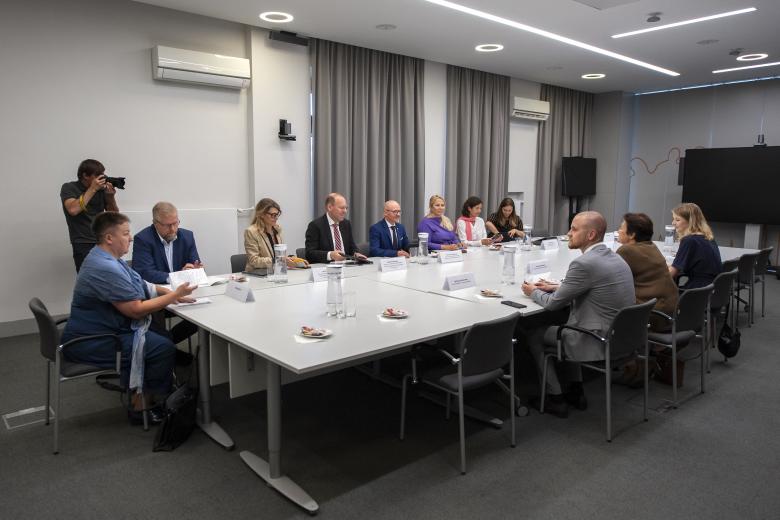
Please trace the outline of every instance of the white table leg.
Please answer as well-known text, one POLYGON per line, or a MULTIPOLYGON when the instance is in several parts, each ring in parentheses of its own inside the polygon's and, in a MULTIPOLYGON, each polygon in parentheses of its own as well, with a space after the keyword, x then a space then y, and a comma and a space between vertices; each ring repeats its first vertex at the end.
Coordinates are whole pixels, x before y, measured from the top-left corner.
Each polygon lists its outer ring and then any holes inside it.
POLYGON ((198 371, 199 397, 199 411, 197 423, 201 430, 211 438, 226 449, 231 450, 235 447, 234 442, 221 426, 212 420, 211 411, 210 361, 210 333, 203 328, 199 328, 198 371))
POLYGON ((311 514, 315 514, 320 506, 298 485, 288 477, 283 475, 281 467, 281 370, 280 366, 268 360, 267 365, 267 417, 268 439, 268 454, 269 462, 248 451, 242 451, 240 455, 243 461, 270 486, 311 514))

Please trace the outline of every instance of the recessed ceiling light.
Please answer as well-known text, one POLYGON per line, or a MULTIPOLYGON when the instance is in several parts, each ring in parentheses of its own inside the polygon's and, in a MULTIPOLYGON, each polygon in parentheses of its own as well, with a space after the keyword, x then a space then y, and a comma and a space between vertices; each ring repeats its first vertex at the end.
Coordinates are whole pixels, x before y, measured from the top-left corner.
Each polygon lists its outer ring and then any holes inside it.
POLYGON ((426 0, 427 2, 432 3, 470 15, 528 32, 563 43, 574 46, 593 52, 630 63, 671 76, 680 76, 677 72, 657 66, 623 55, 585 43, 563 36, 538 28, 485 12, 445 0, 426 0))
POLYGON ((755 6, 743 9, 721 13, 703 17, 676 22, 659 26, 613 35, 612 38, 618 38, 630 36, 665 29, 701 22, 741 14, 756 11, 755 6))
POLYGON ((390 30, 394 30, 398 27, 397 26, 393 24, 380 24, 375 26, 376 29, 388 31, 390 30))
POLYGON ((475 46, 475 50, 479 52, 495 52, 503 50, 504 46, 500 44, 482 44, 475 46))
POLYGON ((601 79, 605 77, 606 75, 602 73, 588 73, 590 74, 585 74, 580 77, 583 79, 601 79))
POLYGON ((736 57, 737 61, 755 61, 765 59, 769 56, 765 53, 755 53, 753 54, 747 54, 736 57))
POLYGON ((769 63, 766 63, 754 65, 732 68, 716 70, 711 71, 714 73, 720 73, 736 71, 749 69, 765 67, 774 66, 780 65, 780 62, 773 62, 769 63))
POLYGON ((270 11, 268 12, 264 12, 259 15, 259 18, 265 21, 273 23, 286 23, 291 21, 294 19, 292 15, 287 13, 281 12, 276 12, 270 11))

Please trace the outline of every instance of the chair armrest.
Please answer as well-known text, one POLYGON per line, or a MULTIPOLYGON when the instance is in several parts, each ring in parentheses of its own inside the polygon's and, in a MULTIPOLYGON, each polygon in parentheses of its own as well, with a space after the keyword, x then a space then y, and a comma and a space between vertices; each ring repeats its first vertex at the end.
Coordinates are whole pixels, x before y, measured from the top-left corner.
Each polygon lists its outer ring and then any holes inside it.
POLYGON ((114 338, 115 350, 117 352, 122 352, 122 345, 118 335, 114 334, 98 334, 96 335, 84 336, 75 338, 64 343, 58 346, 58 350, 62 352, 67 348, 79 343, 89 340, 101 339, 106 338, 114 338))
POLYGON ((69 315, 68 315, 55 320, 55 325, 59 325, 68 321, 69 317, 69 315))
POLYGON ((666 320, 670 322, 674 320, 673 319, 672 317, 660 311, 652 308, 651 313, 652 314, 660 316, 666 320))
POLYGON ((593 331, 576 326, 572 325, 566 324, 559 326, 557 333, 557 340, 560 341, 562 334, 564 329, 569 329, 577 331, 591 336, 603 343, 605 343, 607 340, 593 331))
POLYGON ((445 350, 441 349, 437 349, 437 351, 449 360, 453 365, 457 365, 460 361, 460 358, 456 358, 450 354, 450 353, 445 350))

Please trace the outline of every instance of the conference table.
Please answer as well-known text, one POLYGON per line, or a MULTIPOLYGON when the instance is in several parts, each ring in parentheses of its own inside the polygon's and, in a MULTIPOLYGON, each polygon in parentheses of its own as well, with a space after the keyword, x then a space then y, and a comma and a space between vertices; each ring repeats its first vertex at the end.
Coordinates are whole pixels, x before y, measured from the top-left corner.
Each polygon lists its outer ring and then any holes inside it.
MULTIPOLYGON (((310 513, 316 513, 319 505, 304 489, 283 472, 281 461, 281 386, 286 382, 380 359, 424 341, 464 332, 476 323, 502 318, 515 314, 526 316, 542 312, 542 308, 522 293, 520 285, 532 268, 555 280, 563 279, 570 262, 582 253, 569 249, 563 240, 549 249, 518 250, 515 255, 515 284, 502 284, 503 251, 485 247, 469 248, 456 263, 442 263, 433 258, 427 263, 407 262, 406 269, 387 272, 379 270, 380 259, 372 258, 374 265, 344 266, 342 283, 343 290, 357 293, 356 317, 342 318, 326 316, 327 281, 313 282, 310 270, 290 270, 287 283, 274 283, 265 278, 247 277, 255 301, 242 302, 225 295, 225 284, 200 288, 193 295, 212 299, 210 304, 169 307, 171 311, 199 327, 198 375, 199 379, 199 426, 210 437, 227 449, 233 449, 233 440, 213 419, 211 413, 211 385, 229 383, 231 397, 265 389, 267 404, 268 461, 247 450, 239 453, 243 461, 272 487, 310 513), (445 286, 446 277, 468 274, 473 274, 474 286, 448 291, 445 286), (299 336, 302 325, 331 330, 331 337, 316 340, 299 336), (402 308, 410 314, 407 319, 393 320, 382 317, 381 313, 387 307, 402 308), (494 289, 501 293, 501 298, 485 298, 480 293, 480 289, 494 289), (519 310, 499 303, 506 299, 527 305, 519 310), (256 359, 265 363, 265 371, 257 370, 256 359)), ((721 256, 726 260, 757 250, 721 247, 721 256)), ((663 243, 656 243, 663 252, 663 243)))

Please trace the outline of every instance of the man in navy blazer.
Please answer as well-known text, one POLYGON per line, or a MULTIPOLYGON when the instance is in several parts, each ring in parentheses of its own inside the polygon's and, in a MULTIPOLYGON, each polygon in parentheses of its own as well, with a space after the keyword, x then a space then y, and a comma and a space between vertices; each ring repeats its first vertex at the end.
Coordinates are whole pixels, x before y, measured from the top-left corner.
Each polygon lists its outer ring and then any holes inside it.
POLYGON ((179 227, 179 219, 177 209, 173 204, 166 202, 158 202, 153 208, 153 224, 137 233, 134 238, 132 261, 132 268, 140 274, 143 279, 151 283, 160 284, 170 283, 169 272, 203 267, 196 247, 193 232, 179 227))
POLYGON ((401 214, 401 209, 399 203, 393 200, 388 200, 384 205, 384 218, 370 227, 369 234, 370 256, 393 257, 400 256, 405 257, 409 257, 409 240, 404 227, 400 222, 401 214))

